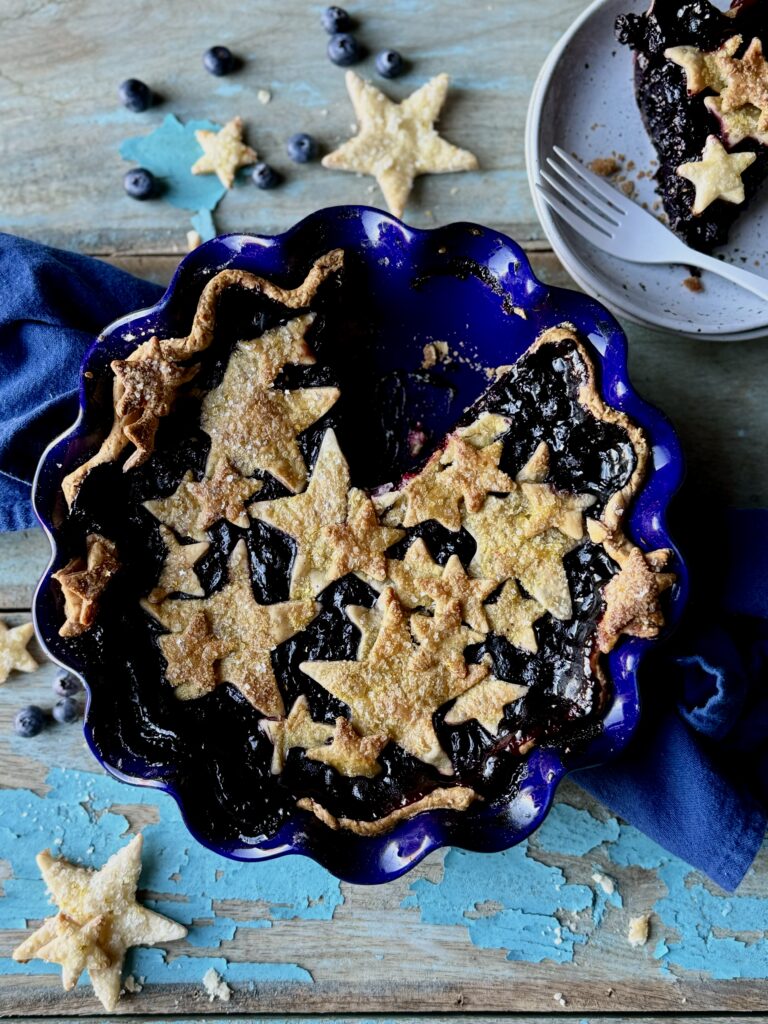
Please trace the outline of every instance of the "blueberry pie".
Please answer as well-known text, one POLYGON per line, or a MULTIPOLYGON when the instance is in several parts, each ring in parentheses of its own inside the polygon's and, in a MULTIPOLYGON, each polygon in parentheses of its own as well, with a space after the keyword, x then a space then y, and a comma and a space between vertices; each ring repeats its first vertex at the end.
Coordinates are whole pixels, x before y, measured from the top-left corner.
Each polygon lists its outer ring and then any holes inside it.
POLYGON ((768 64, 762 48, 768 41, 768 24, 763 0, 735 0, 725 13, 706 0, 654 0, 645 15, 623 14, 617 21, 617 36, 635 52, 635 92, 644 123, 658 154, 657 187, 671 226, 690 246, 707 251, 723 244, 734 221, 750 202, 768 173, 768 64))
MULTIPOLYGON (((222 270, 210 278, 198 298, 188 334, 144 339, 106 370, 101 405, 113 422, 63 484, 66 509, 59 530, 60 631, 75 663, 86 664, 91 693, 107 695, 112 715, 91 717, 91 739, 96 749, 114 751, 114 730, 120 733, 119 771, 172 782, 194 826, 196 812, 216 821, 217 834, 245 842, 273 835, 290 815, 303 814, 307 824, 369 836, 431 808, 457 812, 510 799, 525 774, 526 756, 537 745, 578 751, 598 732, 612 688, 606 657, 622 635, 653 637, 663 624, 664 591, 672 585, 667 549, 643 553, 622 531, 625 513, 648 468, 649 449, 640 428, 601 399, 588 350, 568 323, 544 332, 513 365, 500 368, 479 398, 409 474, 387 484, 386 445, 351 414, 349 362, 361 340, 330 344, 326 314, 344 300, 345 254, 336 249, 318 258, 298 286, 287 289, 242 270, 222 270)), ((403 429, 393 402, 386 429, 403 429)))

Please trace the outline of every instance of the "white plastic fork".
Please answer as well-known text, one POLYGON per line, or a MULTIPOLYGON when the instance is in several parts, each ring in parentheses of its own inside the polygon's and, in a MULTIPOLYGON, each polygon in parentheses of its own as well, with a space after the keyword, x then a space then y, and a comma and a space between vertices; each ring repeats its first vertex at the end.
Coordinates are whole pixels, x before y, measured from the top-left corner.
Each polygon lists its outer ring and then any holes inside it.
POLYGON ((662 264, 682 264, 710 271, 763 298, 768 300, 768 279, 692 249, 653 216, 561 149, 555 146, 553 152, 556 158, 548 157, 547 162, 554 174, 540 168, 541 182, 536 183, 537 189, 546 203, 571 227, 594 246, 620 259, 637 263, 662 264))

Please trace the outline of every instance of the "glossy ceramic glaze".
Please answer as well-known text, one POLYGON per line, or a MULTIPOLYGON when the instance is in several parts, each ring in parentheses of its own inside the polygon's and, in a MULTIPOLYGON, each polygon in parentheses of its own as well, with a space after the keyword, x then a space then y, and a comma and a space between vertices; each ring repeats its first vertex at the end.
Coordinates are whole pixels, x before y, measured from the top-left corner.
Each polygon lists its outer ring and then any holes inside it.
MULTIPOLYGON (((72 428, 49 446, 38 468, 34 491, 35 510, 52 544, 52 560, 36 592, 34 614, 39 639, 53 659, 79 673, 88 688, 88 665, 72 665, 66 642, 58 636, 59 618, 51 575, 60 565, 56 533, 64 511, 60 480, 95 446, 104 428, 104 415, 93 400, 94 386, 108 374, 110 360, 123 357, 149 335, 176 336, 187 331, 195 301, 206 281, 223 268, 240 268, 290 285, 301 279, 314 258, 337 246, 353 255, 365 286, 360 302, 376 336, 377 370, 416 370, 422 362, 424 342, 439 339, 467 354, 451 375, 457 398, 449 408, 438 403, 421 412, 435 437, 449 431, 461 411, 488 387, 486 369, 515 361, 544 329, 566 322, 574 325, 590 348, 603 398, 643 427, 652 449, 652 468, 630 511, 628 533, 644 550, 674 546, 666 531, 666 508, 682 477, 682 456, 669 421, 634 392, 627 377, 625 336, 613 317, 599 304, 577 292, 547 287, 535 278, 523 250, 511 240, 487 228, 458 223, 429 231, 412 229, 381 211, 359 207, 338 207, 314 213, 285 234, 272 237, 229 235, 208 242, 184 258, 161 302, 110 325, 86 353, 80 387, 80 416, 72 428)), ((602 732, 579 757, 564 758, 556 749, 535 749, 529 756, 526 779, 512 800, 502 808, 477 811, 471 817, 446 810, 423 813, 376 838, 332 831, 305 812, 298 812, 273 837, 258 844, 223 842, 214 834, 195 833, 197 839, 224 856, 256 860, 297 852, 312 857, 342 879, 365 883, 383 882, 399 876, 436 848, 450 844, 484 852, 505 849, 529 835, 544 819, 559 781, 567 771, 608 758, 627 743, 639 719, 638 664, 650 641, 624 638, 607 658, 615 695, 604 717, 602 732)), ((679 576, 667 606, 668 628, 679 619, 687 590, 686 570, 676 550, 672 567, 679 576)), ((129 775, 99 757, 110 772, 130 783, 162 787, 182 803, 174 789, 171 764, 162 783, 142 772, 140 764, 129 775)), ((93 712, 90 699, 85 722, 85 736, 91 742, 89 720, 93 712)))

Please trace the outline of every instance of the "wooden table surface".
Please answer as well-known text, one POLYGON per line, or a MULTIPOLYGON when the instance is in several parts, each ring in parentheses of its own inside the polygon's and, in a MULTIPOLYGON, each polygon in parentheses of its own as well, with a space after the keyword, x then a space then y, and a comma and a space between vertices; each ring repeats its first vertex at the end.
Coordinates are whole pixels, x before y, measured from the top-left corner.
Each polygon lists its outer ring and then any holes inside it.
MULTIPOLYGON (((140 827, 146 838, 145 896, 191 926, 188 939, 163 950, 137 950, 127 967, 137 982, 118 1008, 137 1022, 159 1016, 168 1022, 191 1014, 328 1015, 376 1013, 404 1023, 415 1012, 441 1022, 460 1012, 485 1023, 507 1013, 516 1019, 621 1020, 636 1013, 690 1021, 760 1013, 768 1004, 768 859, 765 850, 735 896, 726 894, 566 783, 546 824, 529 842, 498 856, 438 852, 400 881, 377 889, 341 884, 308 861, 292 858, 262 866, 235 865, 205 852, 189 839, 170 798, 120 785, 101 772, 85 748, 78 726, 52 728, 31 741, 13 736, 12 718, 21 703, 51 704, 53 665, 28 676, 15 675, 0 691, 0 1016, 27 1019, 104 1017, 86 983, 65 995, 54 967, 14 964, 9 953, 48 910, 33 854, 47 845, 89 863, 100 863, 140 827), (213 965, 233 989, 229 1003, 207 998, 201 978, 213 965), (651 940, 640 948, 627 942, 629 919, 651 914, 651 940)), ((4 0, 0 5, 0 229, 104 257, 143 276, 165 283, 184 248, 189 214, 160 201, 140 204, 122 195, 120 141, 152 130, 166 113, 224 121, 241 113, 262 156, 289 172, 287 184, 271 193, 240 186, 225 198, 215 216, 219 230, 281 231, 315 208, 342 202, 378 203, 367 179, 327 172, 316 165, 292 170, 283 155, 286 135, 306 129, 330 148, 347 135, 352 117, 340 71, 326 61, 317 4, 268 0, 104 3, 97 0, 4 0), (116 105, 115 86, 130 74, 151 82, 164 97, 163 105, 137 116, 116 105), (231 79, 212 79, 199 68, 201 51, 213 43, 228 43, 247 63, 231 79), (271 103, 257 102, 258 89, 271 90, 271 103)), ((413 71, 387 88, 399 98, 439 71, 449 71, 454 84, 441 126, 448 138, 477 152, 481 173, 423 179, 416 187, 407 218, 418 226, 468 218, 501 229, 529 246, 535 269, 548 281, 569 283, 540 233, 527 191, 522 141, 527 101, 536 72, 554 41, 584 6, 583 0, 517 0, 469 5, 458 0, 399 0, 352 5, 369 47, 399 46, 413 61, 413 71)), ((701 344, 629 325, 632 377, 642 393, 673 415, 688 454, 689 487, 713 503, 753 505, 768 503, 767 347, 759 341, 733 345, 701 344)), ((47 544, 39 531, 0 536, 0 611, 9 625, 28 620, 34 585, 47 560, 47 544)))

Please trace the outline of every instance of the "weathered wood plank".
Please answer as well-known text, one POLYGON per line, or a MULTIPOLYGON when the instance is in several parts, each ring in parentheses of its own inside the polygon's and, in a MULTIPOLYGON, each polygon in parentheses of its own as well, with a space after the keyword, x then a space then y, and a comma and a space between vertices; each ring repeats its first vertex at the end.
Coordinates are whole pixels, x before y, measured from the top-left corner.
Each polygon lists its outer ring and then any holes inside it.
MULTIPOLYGON (((127 166, 117 151, 123 138, 148 133, 170 111, 182 118, 210 118, 221 123, 238 114, 246 119, 251 140, 262 156, 287 174, 284 186, 265 194, 246 184, 235 188, 220 205, 216 220, 221 230, 281 231, 316 208, 350 202, 381 205, 378 189, 370 190, 371 180, 326 170, 317 163, 298 169, 285 155, 285 141, 294 131, 309 130, 330 150, 349 135, 353 114, 343 83, 344 72, 330 64, 325 53, 327 39, 318 22, 319 8, 292 0, 278 5, 262 0, 244 5, 235 18, 221 4, 190 0, 182 17, 169 19, 166 6, 143 0, 108 6, 96 0, 69 1, 5 0, 0 17, 4 53, 0 73, 0 226, 7 230, 81 251, 183 251, 189 215, 163 201, 137 203, 123 195, 121 180, 127 166), (122 109, 116 98, 117 83, 131 74, 143 78, 165 97, 163 104, 139 116, 122 109), (226 43, 246 60, 242 71, 224 80, 212 78, 202 70, 201 51, 215 43, 226 43), (255 96, 262 87, 272 91, 272 101, 264 107, 255 96)), ((413 72, 384 87, 398 99, 440 71, 450 72, 454 85, 440 125, 449 139, 476 152, 483 172, 420 179, 407 215, 412 223, 426 226, 469 218, 515 232, 522 239, 542 237, 529 198, 525 175, 522 137, 531 84, 550 46, 584 6, 582 0, 532 5, 519 1, 483 4, 480 16, 469 17, 460 0, 395 0, 388 4, 351 4, 360 21, 360 37, 373 53, 388 46, 400 47, 412 63, 413 72)), ((375 79, 372 56, 356 69, 375 79)))
MULTIPOLYGON (((199 907, 189 939, 168 948, 168 962, 138 960, 132 970, 146 981, 141 992, 124 997, 122 1013, 215 1013, 224 1007, 208 1001, 201 980, 212 963, 227 977, 234 993, 226 1009, 243 1013, 393 1013, 430 1012, 603 1013, 715 1011, 760 1012, 768 1000, 768 980, 738 978, 741 969, 767 973, 747 948, 760 939, 744 900, 759 901, 768 921, 768 856, 763 854, 737 897, 726 897, 631 830, 621 830, 614 820, 569 782, 562 787, 551 828, 508 856, 434 855, 408 876, 383 888, 340 885, 302 859, 287 859, 275 870, 267 865, 241 868, 205 854, 186 836, 170 798, 107 781, 88 754, 77 726, 54 726, 28 741, 11 735, 11 718, 21 703, 53 704, 51 665, 34 674, 13 676, 0 691, 0 781, 0 813, 0 826, 20 836, 0 851, 0 874, 20 908, 20 926, 0 925, 0 1016, 39 1015, 47 1018, 100 1012, 87 986, 63 994, 57 977, 30 963, 27 974, 4 973, 4 960, 34 922, 47 913, 32 860, 34 852, 58 840, 61 852, 99 862, 105 854, 86 851, 89 843, 110 852, 123 842, 119 834, 144 827, 152 869, 152 849, 163 849, 168 877, 149 883, 153 893, 167 892, 166 912, 183 914, 187 900, 199 907), (645 947, 633 948, 626 937, 630 917, 651 913, 651 939, 645 947), (741 961, 717 946, 724 937, 739 945, 741 961), (525 908, 528 889, 535 891, 536 914, 525 908), (319 885, 329 910, 315 913, 319 885), (605 891, 605 878, 611 879, 621 900, 605 891), (292 964, 296 980, 279 980, 292 964), (716 981, 709 971, 727 975, 716 981)), ((8 918, 0 895, 0 922, 8 918)), ((25 616, 8 616, 13 625, 25 616)))

